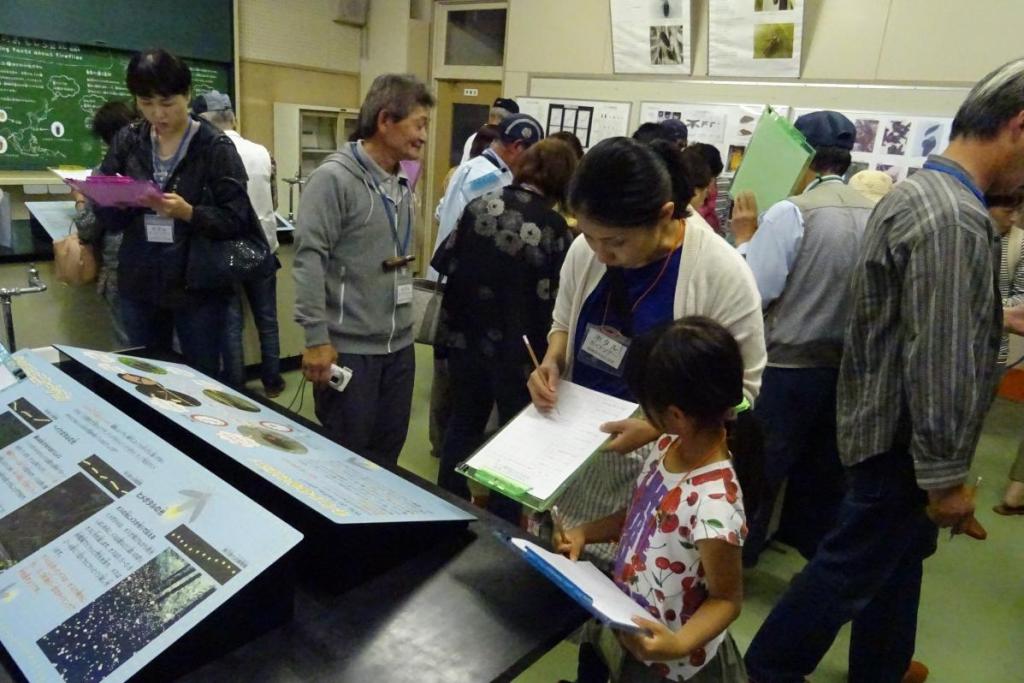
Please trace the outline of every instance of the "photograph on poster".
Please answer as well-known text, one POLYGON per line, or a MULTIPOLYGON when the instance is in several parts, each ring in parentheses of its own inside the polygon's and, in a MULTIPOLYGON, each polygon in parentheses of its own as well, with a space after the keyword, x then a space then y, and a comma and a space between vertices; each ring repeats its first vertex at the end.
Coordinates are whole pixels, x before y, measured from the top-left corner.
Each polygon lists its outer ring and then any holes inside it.
POLYGON ((780 11, 786 11, 796 9, 797 0, 754 0, 754 12, 780 11))
POLYGON ((19 398, 7 405, 25 422, 36 431, 50 424, 53 420, 42 411, 36 407, 26 399, 19 398))
POLYGON ((946 141, 948 133, 945 122, 940 121, 918 121, 914 126, 914 141, 912 145, 912 156, 926 157, 931 154, 940 152, 942 146, 946 141))
POLYGON ((187 407, 195 407, 200 406, 201 402, 193 397, 183 393, 168 389, 158 382, 148 377, 127 373, 121 373, 117 376, 126 382, 134 385, 137 392, 149 398, 165 401, 176 406, 187 407))
POLYGON ((791 59, 793 55, 795 25, 790 23, 755 24, 753 38, 753 59, 791 59))
POLYGON ((852 151, 856 152, 873 153, 878 129, 879 121, 872 119, 856 119, 854 123, 856 130, 856 136, 853 149, 852 151))
POLYGON ((0 519, 0 570, 8 569, 90 517, 114 501, 84 474, 79 472, 20 507, 0 519))
POLYGON ((92 455, 78 463, 79 467, 98 484, 116 497, 120 498, 136 488, 134 484, 97 455, 92 455))
POLYGON ((36 642, 65 681, 99 681, 107 676, 191 610, 216 589, 214 581, 185 560, 178 552, 169 547, 36 642))
POLYGON ((119 362, 138 371, 161 375, 168 374, 165 368, 158 366, 137 358, 129 357, 118 357, 119 362))
POLYGON ((890 120, 886 126, 882 139, 882 153, 894 155, 906 155, 911 128, 911 121, 905 120, 890 120))
POLYGON ((730 145, 728 150, 726 166, 727 172, 733 173, 738 169, 741 164, 745 154, 746 146, 738 145, 730 145))
POLYGON ((31 433, 30 429, 12 413, 6 411, 0 414, 0 448, 5 448, 18 440, 31 433))
POLYGON ((877 164, 875 169, 884 172, 892 179, 893 183, 900 182, 903 168, 899 166, 888 164, 877 164))
POLYGON ((650 42, 651 65, 685 65, 685 26, 668 25, 666 26, 651 26, 649 30, 650 42))
POLYGON ((209 398, 217 402, 242 411, 251 412, 260 412, 260 408, 251 402, 243 398, 224 391, 212 389, 204 389, 203 394, 209 398))
MULTIPOLYGON (((240 572, 239 567, 187 526, 183 524, 177 527, 165 536, 166 540, 176 547, 190 560, 196 564, 219 584, 223 585, 240 572)), ((181 493, 197 493, 184 491, 181 493)))
POLYGON ((238 427, 239 433, 253 440, 262 445, 289 453, 302 454, 307 453, 308 449, 301 443, 296 440, 281 433, 270 429, 249 425, 242 425, 238 427))
POLYGON ((677 111, 659 111, 657 115, 657 120, 659 123, 666 120, 670 119, 674 119, 678 120, 682 118, 682 113, 677 111))
POLYGON ((652 22, 662 21, 666 19, 683 19, 683 0, 649 0, 650 4, 650 18, 652 22))

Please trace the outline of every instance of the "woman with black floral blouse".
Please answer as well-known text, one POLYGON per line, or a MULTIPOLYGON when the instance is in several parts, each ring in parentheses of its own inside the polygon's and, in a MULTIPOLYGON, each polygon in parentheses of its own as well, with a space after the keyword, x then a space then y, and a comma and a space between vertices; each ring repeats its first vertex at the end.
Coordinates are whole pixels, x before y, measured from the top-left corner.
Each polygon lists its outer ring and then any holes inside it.
POLYGON ((525 334, 538 354, 544 354, 562 262, 573 238, 563 218, 553 207, 563 199, 576 164, 575 153, 563 140, 544 140, 530 147, 516 163, 514 184, 476 199, 467 206, 458 225, 431 262, 435 270, 447 278, 437 341, 448 348, 452 391, 452 412, 442 449, 438 483, 446 489, 468 498, 466 480, 452 469, 481 445, 488 418, 495 403, 502 426, 531 402, 525 382, 533 366, 522 339, 525 334))

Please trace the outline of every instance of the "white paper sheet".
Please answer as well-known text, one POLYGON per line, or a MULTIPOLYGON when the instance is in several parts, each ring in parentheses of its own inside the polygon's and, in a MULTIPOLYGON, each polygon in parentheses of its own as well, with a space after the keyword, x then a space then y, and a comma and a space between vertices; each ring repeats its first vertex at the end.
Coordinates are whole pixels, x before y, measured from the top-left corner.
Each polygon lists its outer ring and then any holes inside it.
POLYGON ((651 619, 650 614, 617 587, 614 582, 588 561, 573 561, 561 555, 550 552, 527 540, 515 538, 510 542, 524 552, 528 550, 536 555, 573 585, 589 597, 595 610, 606 617, 609 621, 616 624, 633 625, 632 617, 651 619))
POLYGON ((709 75, 713 77, 725 76, 800 77, 802 30, 805 0, 715 0, 709 4, 709 75))
POLYGON ((64 180, 75 180, 84 181, 92 174, 93 169, 89 168, 77 169, 69 170, 50 167, 49 170, 64 180))
POLYGON ((630 104, 626 102, 618 102, 522 97, 517 99, 521 112, 532 116, 540 122, 547 135, 564 130, 577 135, 585 151, 605 138, 629 135, 630 104))
POLYGON ((692 72, 690 37, 690 3, 682 0, 610 0, 612 27, 614 69, 615 73, 646 73, 688 75, 692 72))
POLYGON ((540 500, 546 500, 585 463, 589 456, 605 442, 609 435, 600 431, 599 426, 605 422, 628 418, 636 411, 637 405, 563 380, 558 386, 558 409, 544 414, 531 405, 507 425, 475 454, 467 463, 469 467, 496 475, 526 487, 530 495, 540 500))

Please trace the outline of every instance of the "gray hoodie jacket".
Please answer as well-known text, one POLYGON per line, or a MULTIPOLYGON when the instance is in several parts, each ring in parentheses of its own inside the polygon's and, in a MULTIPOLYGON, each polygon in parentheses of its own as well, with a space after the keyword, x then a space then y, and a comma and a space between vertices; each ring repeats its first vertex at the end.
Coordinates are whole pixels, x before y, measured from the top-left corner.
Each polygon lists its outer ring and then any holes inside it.
POLYGON ((295 320, 304 328, 307 347, 330 343, 340 352, 367 355, 388 354, 409 346, 413 340, 411 304, 397 304, 399 286, 412 284, 408 269, 385 271, 382 264, 385 259, 411 253, 412 215, 412 195, 403 176, 389 176, 370 157, 359 143, 347 143, 340 151, 331 155, 311 174, 303 192, 295 233, 296 249, 293 272, 296 289, 295 320), (397 219, 397 241, 391 219, 397 219))

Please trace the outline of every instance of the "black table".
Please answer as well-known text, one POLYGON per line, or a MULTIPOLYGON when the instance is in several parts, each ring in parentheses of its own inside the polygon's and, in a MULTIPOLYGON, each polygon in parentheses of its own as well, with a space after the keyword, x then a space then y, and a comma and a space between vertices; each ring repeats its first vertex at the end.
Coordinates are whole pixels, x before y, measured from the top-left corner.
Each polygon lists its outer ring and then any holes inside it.
MULTIPOLYGON (((477 521, 385 571, 341 593, 330 592, 318 580, 301 580, 297 587, 293 620, 186 674, 181 681, 319 681, 453 683, 511 680, 585 621, 587 613, 507 547, 498 535, 526 536, 518 528, 459 499, 405 470, 396 469, 397 474, 475 514, 477 521)), ((247 396, 321 433, 320 427, 256 394, 245 392, 247 396)), ((360 563, 360 554, 374 551, 353 548, 347 561, 360 563)), ((172 360, 165 355, 131 351, 135 354, 172 360)), ((0 681, 12 680, 0 669, 0 681)))

